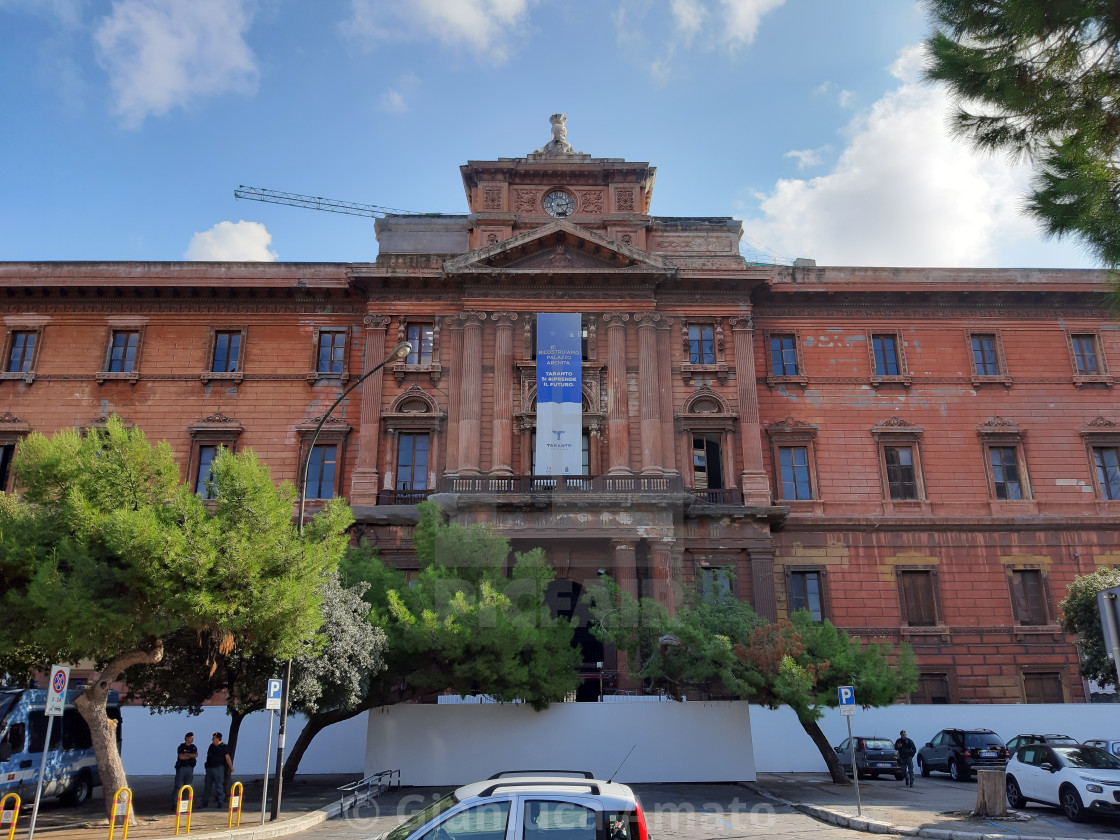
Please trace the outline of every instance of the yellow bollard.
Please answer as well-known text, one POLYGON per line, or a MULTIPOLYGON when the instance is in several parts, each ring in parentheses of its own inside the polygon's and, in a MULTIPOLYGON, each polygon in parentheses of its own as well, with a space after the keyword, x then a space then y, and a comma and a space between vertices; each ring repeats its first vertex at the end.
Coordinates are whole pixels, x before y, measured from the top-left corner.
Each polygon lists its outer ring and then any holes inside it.
POLYGON ((237 817, 237 826, 240 826, 242 807, 242 801, 244 797, 242 782, 235 782, 231 787, 229 803, 229 819, 227 827, 234 827, 233 818, 234 810, 236 807, 237 817))
POLYGON ((21 802, 19 795, 15 793, 10 793, 0 798, 0 832, 5 824, 10 822, 10 825, 7 836, 7 840, 13 840, 21 802), (14 799, 14 809, 7 809, 8 801, 14 799))
POLYGON ((114 796, 112 814, 110 824, 110 830, 108 840, 113 840, 118 812, 123 800, 125 804, 122 840, 127 840, 128 830, 130 819, 132 815, 132 801, 133 795, 131 789, 127 787, 123 787, 118 790, 114 796), (122 793, 127 795, 122 797, 122 793))
POLYGON ((193 787, 190 785, 184 785, 178 790, 176 801, 176 812, 175 835, 179 834, 181 816, 185 810, 186 813, 186 822, 185 833, 189 835, 193 808, 193 787), (185 790, 188 794, 186 799, 182 798, 185 790))

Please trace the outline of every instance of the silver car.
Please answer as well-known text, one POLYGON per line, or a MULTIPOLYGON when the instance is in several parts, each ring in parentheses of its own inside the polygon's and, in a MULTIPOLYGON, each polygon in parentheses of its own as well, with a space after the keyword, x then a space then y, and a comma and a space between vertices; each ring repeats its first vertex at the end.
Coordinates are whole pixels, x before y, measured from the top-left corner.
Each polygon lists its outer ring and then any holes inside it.
POLYGON ((463 786, 414 815, 402 824, 381 836, 378 840, 649 840, 644 813, 634 792, 624 784, 595 779, 590 772, 506 771, 485 780, 463 786))

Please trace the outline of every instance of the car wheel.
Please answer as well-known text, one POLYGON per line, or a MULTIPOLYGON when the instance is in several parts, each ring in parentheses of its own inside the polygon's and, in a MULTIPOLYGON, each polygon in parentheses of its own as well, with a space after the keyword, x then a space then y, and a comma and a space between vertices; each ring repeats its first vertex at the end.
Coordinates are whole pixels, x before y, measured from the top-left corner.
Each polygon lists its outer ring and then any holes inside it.
POLYGON ((82 771, 78 775, 71 787, 60 796, 61 801, 66 805, 71 806, 79 806, 91 799, 93 786, 91 777, 88 772, 82 771))
POLYGON ((1083 822, 1085 819, 1084 807, 1080 796, 1076 789, 1071 786, 1067 785, 1059 791, 1060 805, 1067 818, 1072 822, 1083 822))
POLYGON ((1022 796, 1021 791, 1016 780, 1013 776, 1007 776, 1006 781, 1006 796, 1009 806, 1016 809, 1024 808, 1026 804, 1026 799, 1022 796))
POLYGON ((930 771, 924 759, 920 755, 917 759, 917 764, 919 772, 922 777, 929 777, 930 771))
POLYGON ((951 759, 949 765, 949 775, 953 781, 962 782, 967 782, 970 777, 970 773, 967 768, 962 766, 958 759, 951 759))

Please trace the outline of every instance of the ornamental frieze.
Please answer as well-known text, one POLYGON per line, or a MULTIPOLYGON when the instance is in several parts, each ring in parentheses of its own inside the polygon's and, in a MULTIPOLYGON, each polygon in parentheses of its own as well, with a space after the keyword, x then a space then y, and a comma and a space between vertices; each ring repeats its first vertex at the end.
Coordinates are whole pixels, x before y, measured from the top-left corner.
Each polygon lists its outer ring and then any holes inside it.
POLYGON ((538 191, 532 190, 518 189, 514 191, 515 201, 515 212, 520 213, 532 213, 536 211, 538 204, 538 191))

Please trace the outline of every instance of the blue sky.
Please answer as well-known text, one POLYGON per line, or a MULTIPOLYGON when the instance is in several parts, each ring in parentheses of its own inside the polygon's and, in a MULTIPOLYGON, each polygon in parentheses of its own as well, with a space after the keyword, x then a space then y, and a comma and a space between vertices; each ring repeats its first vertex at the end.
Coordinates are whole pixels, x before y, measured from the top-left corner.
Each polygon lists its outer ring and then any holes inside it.
POLYGON ((949 105, 943 91, 919 82, 926 17, 911 0, 222 0, 0 0, 0 151, 0 260, 278 259, 285 261, 365 261, 377 258, 372 219, 236 200, 232 190, 241 184, 420 211, 464 213, 465 201, 458 167, 468 160, 522 156, 548 141, 550 113, 567 113, 569 142, 582 153, 650 162, 658 169, 652 213, 665 216, 733 216, 745 222, 744 246, 779 258, 812 257, 822 265, 1090 267, 1077 242, 1046 242, 1019 210, 1029 173, 1001 159, 976 155, 945 132, 949 105))

